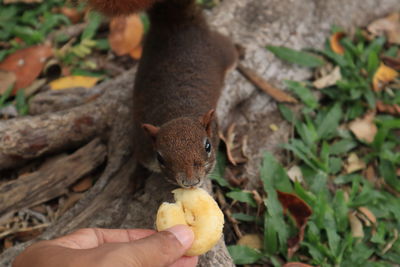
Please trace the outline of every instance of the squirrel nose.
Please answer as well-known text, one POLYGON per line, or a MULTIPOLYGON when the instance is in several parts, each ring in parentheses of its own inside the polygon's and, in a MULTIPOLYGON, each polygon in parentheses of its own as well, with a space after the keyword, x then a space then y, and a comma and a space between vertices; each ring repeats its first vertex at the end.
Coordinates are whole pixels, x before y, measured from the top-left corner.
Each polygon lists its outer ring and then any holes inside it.
POLYGON ((181 181, 181 185, 186 188, 189 188, 194 187, 200 184, 201 180, 199 179, 194 179, 188 180, 184 179, 181 181))

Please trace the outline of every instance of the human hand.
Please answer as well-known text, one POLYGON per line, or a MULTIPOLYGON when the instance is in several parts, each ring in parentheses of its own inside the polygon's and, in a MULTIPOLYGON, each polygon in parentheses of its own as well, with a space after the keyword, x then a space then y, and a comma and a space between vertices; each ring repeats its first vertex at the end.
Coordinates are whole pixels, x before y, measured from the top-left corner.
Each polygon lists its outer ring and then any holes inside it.
POLYGON ((196 266, 198 257, 187 257, 183 256, 187 249, 189 249, 195 236, 189 227, 182 225, 178 225, 161 232, 157 232, 153 230, 141 229, 108 229, 92 228, 82 229, 62 237, 53 240, 45 241, 41 241, 30 246, 17 257, 13 264, 13 267, 94 267, 139 267, 158 266, 189 267, 196 266))

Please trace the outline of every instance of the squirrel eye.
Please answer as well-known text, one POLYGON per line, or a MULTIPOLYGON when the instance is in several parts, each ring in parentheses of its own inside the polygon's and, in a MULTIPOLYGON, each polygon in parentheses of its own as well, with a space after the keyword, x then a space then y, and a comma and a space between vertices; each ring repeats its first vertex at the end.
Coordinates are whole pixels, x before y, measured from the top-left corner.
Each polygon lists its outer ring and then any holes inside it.
POLYGON ((205 144, 205 150, 209 155, 211 152, 211 145, 208 139, 206 139, 205 144))
POLYGON ((160 154, 160 153, 157 152, 157 160, 159 163, 159 164, 164 166, 165 164, 165 162, 163 158, 160 154))

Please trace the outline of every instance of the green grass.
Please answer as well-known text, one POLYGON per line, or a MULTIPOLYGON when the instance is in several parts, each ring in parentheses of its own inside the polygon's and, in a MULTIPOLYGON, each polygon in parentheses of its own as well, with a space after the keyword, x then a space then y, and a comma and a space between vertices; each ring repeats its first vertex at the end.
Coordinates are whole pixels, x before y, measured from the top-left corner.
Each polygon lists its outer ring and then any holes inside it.
POLYGON ((0 55, 0 61, 3 59, 9 54, 24 46, 28 46, 41 43, 46 39, 47 35, 57 27, 61 25, 69 25, 70 21, 66 16, 52 12, 52 9, 59 6, 64 5, 65 0, 47 0, 39 5, 17 4, 11 4, 7 5, 0 1, 0 41, 5 42, 9 42, 10 48, 1 50, 0 55), (19 38, 22 42, 16 42, 14 38, 19 38))
MULTIPOLYGON (((378 131, 373 142, 369 144, 358 140, 348 129, 339 126, 362 116, 370 109, 374 109, 377 100, 392 104, 400 104, 400 90, 385 90, 376 94, 372 89, 372 78, 380 63, 380 55, 395 55, 400 47, 388 44, 383 36, 368 42, 359 32, 353 39, 345 38, 341 41, 346 50, 344 55, 335 54, 327 43, 324 50, 313 52, 323 57, 325 62, 330 62, 340 67, 342 79, 332 86, 321 90, 322 98, 318 100, 313 93, 314 88, 310 82, 285 81, 287 88, 297 96, 303 104, 300 113, 294 114, 289 107, 280 104, 279 109, 283 117, 294 127, 295 137, 281 147, 291 153, 293 162, 299 166, 305 181, 293 183, 286 174, 286 169, 271 154, 266 153, 260 169, 260 178, 263 184, 264 212, 259 219, 256 215, 252 196, 228 185, 223 179, 224 158, 220 153, 218 167, 212 178, 222 187, 227 196, 248 206, 247 212, 236 213, 234 218, 241 221, 242 228, 247 230, 246 225, 257 229, 264 239, 264 247, 260 251, 243 246, 232 245, 228 248, 236 264, 267 263, 277 267, 286 262, 295 261, 321 266, 394 266, 400 262, 400 241, 398 237, 400 225, 400 180, 395 171, 400 168, 400 138, 399 133, 400 119, 392 115, 378 114, 375 118, 378 131), (284 214, 282 206, 277 197, 276 190, 294 193, 311 207, 313 212, 306 225, 304 237, 299 249, 292 258, 288 258, 288 241, 298 230, 292 219, 284 214), (344 171, 344 165, 350 152, 354 152, 369 166, 375 170, 377 177, 382 177, 375 183, 368 181, 363 170, 348 174, 344 171), (361 220, 363 235, 357 238, 349 220, 349 213, 356 211, 363 206, 374 214, 377 220, 376 224, 368 224, 361 220), (390 192, 385 189, 391 188, 390 192)), ((280 58, 299 65, 310 67, 320 66, 322 60, 314 55, 280 47, 267 47, 280 58)))

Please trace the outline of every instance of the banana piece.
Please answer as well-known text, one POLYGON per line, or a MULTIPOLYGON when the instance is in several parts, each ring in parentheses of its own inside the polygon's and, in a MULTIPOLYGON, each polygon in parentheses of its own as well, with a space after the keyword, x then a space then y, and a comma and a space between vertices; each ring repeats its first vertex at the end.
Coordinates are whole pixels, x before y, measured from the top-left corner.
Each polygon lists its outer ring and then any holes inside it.
POLYGON ((211 249, 218 241, 221 238, 224 221, 224 215, 213 198, 204 190, 200 188, 196 188, 192 189, 177 189, 172 191, 176 203, 168 203, 164 202, 159 208, 157 213, 156 224, 157 230, 161 231, 176 225, 181 224, 188 225, 194 231, 195 239, 190 249, 186 252, 185 256, 194 256, 203 254, 211 249))

